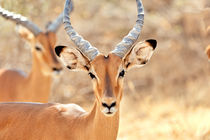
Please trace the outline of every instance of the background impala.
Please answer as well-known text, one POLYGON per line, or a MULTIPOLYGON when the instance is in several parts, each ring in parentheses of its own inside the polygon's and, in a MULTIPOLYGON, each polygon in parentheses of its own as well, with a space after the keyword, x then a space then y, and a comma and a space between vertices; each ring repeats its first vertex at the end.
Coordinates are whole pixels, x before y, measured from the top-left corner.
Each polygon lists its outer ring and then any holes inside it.
MULTIPOLYGON (((203 52, 209 43, 209 38, 206 37, 206 24, 209 18, 204 18, 201 11, 209 6, 209 0, 204 0, 195 1, 189 0, 142 0, 145 8, 145 25, 141 34, 141 41, 150 38, 156 38, 159 46, 148 64, 140 69, 133 69, 126 76, 124 82, 124 95, 122 100, 120 116, 121 116, 118 140, 127 140, 151 139, 164 140, 173 139, 177 140, 188 139, 206 139, 210 136, 209 106, 210 76, 210 68, 206 53, 203 52)), ((126 35, 133 25, 136 19, 136 8, 135 1, 131 0, 108 0, 76 0, 75 5, 76 9, 71 16, 72 24, 76 31, 80 33, 85 39, 90 41, 93 46, 97 46, 103 54, 112 50, 114 46, 126 35)), ((63 75, 49 100, 65 103, 73 102, 78 104, 89 111, 92 107, 93 101, 92 86, 86 73, 82 72, 72 72, 65 69, 63 75)), ((0 39, 0 67, 15 68, 20 68, 29 73, 31 65, 31 54, 29 53, 29 47, 22 47, 25 43, 18 38, 14 31, 14 24, 0 17, 0 39), (18 49, 14 49, 14 44, 17 44, 18 49)), ((0 2, 5 9, 23 14, 33 20, 34 22, 43 27, 48 20, 53 19, 62 12, 64 1, 53 0, 49 1, 37 1, 19 0, 9 0, 0 2), (33 12, 30 8, 34 8, 33 12)), ((57 44, 73 45, 69 40, 62 28, 58 32, 58 39, 57 44)))
POLYGON ((35 24, 26 18, 22 16, 11 12, 4 9, 0 7, 0 16, 1 16, 18 24, 21 25, 17 30, 21 37, 27 41, 28 41, 31 46, 32 57, 33 55, 32 62, 33 64, 30 73, 26 76, 24 72, 11 69, 12 70, 2 69, 0 71, 0 101, 6 102, 10 101, 41 102, 47 102, 51 91, 52 79, 53 73, 59 73, 62 69, 62 68, 55 55, 54 51, 54 47, 56 43, 56 32, 62 23, 63 13, 60 14, 57 19, 50 23, 46 27, 46 32, 44 32, 35 24))

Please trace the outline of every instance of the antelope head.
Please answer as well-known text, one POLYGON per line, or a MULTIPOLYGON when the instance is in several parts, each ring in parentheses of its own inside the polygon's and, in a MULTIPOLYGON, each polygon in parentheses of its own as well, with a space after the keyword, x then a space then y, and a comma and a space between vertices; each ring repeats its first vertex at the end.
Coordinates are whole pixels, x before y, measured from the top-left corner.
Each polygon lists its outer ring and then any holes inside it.
POLYGON ((155 49, 157 44, 156 40, 151 39, 138 43, 134 45, 140 34, 143 25, 144 19, 144 13, 143 6, 140 0, 136 0, 138 12, 138 18, 135 25, 128 35, 124 37, 122 41, 117 45, 113 51, 112 51, 106 56, 102 54, 94 47, 87 41, 82 38, 73 28, 71 25, 69 15, 70 10, 71 0, 66 0, 64 12, 64 23, 65 29, 70 38, 75 44, 77 47, 75 50, 73 47, 61 46, 57 46, 55 49, 56 53, 67 68, 71 70, 82 70, 87 72, 90 76, 92 80, 94 89, 94 93, 96 98, 97 106, 103 114, 107 116, 111 116, 115 114, 119 110, 120 102, 122 97, 123 91, 123 80, 124 76, 128 70, 136 66, 139 67, 144 66, 148 61, 152 55, 155 49))
MULTIPOLYGON (((35 59, 39 61, 39 66, 38 66, 45 75, 49 75, 53 73, 58 73, 63 69, 58 61, 54 52, 54 48, 56 43, 56 32, 62 23, 63 17, 63 13, 60 14, 55 21, 54 21, 47 26, 45 32, 39 29, 39 27, 31 21, 24 17, 18 14, 15 14, 4 9, 0 7, 0 15, 7 19, 11 20, 17 24, 18 24, 17 28, 16 28, 21 37, 23 38, 31 44, 32 51, 34 58, 35 59)), ((72 10, 73 6, 72 4, 70 10, 72 10)))

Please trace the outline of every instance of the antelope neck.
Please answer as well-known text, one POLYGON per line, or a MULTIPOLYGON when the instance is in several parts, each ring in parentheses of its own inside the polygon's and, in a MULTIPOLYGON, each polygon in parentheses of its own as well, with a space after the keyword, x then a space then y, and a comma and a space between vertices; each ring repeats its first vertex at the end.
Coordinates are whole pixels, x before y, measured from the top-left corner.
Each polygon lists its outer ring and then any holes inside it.
POLYGON ((94 106, 90 113, 87 116, 87 120, 92 122, 93 124, 91 133, 92 131, 94 134, 94 139, 99 140, 97 139, 104 140, 116 140, 119 126, 119 110, 112 116, 106 116, 101 112, 99 104, 97 101, 95 101, 94 106))
MULTIPOLYGON (((30 96, 33 96, 35 100, 41 98, 42 99, 46 98, 45 99, 44 103, 45 102, 47 101, 50 93, 51 87, 51 85, 52 79, 50 75, 44 75, 41 69, 40 62, 40 61, 34 53, 33 56, 32 68, 27 78, 26 79, 26 85, 31 85, 29 86, 25 86, 24 88, 30 87, 28 88, 34 88, 32 89, 34 90, 30 89, 30 91, 33 91, 33 92, 34 93, 30 92, 30 96)), ((36 100, 38 101, 40 100, 36 100)), ((41 100, 40 101, 41 103, 41 100)))

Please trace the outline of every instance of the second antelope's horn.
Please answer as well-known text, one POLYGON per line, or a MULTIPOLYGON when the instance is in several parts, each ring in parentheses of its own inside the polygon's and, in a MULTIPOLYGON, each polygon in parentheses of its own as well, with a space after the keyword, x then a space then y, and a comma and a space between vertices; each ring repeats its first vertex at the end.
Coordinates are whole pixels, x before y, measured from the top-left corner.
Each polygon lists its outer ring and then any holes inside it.
MULTIPOLYGON (((51 22, 49 26, 47 26, 47 31, 56 32, 57 32, 57 31, 63 22, 63 17, 64 13, 62 12, 52 23, 51 22)), ((74 7, 73 3, 73 1, 70 6, 70 14, 73 10, 73 5, 74 7)))
POLYGON ((16 24, 19 24, 25 27, 32 32, 35 36, 37 35, 42 31, 37 27, 39 26, 37 26, 32 22, 25 17, 18 14, 16 14, 12 12, 10 12, 6 10, 1 7, 0 8, 0 15, 7 19, 14 21, 16 24))

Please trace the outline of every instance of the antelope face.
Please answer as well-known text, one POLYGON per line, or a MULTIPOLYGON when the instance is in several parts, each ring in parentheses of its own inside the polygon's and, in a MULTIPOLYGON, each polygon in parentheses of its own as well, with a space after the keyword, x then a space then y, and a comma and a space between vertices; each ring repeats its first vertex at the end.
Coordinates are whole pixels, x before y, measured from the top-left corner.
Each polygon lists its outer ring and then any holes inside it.
POLYGON ((55 33, 51 32, 46 32, 48 33, 40 33, 36 38, 36 44, 34 50, 33 50, 38 59, 39 59, 42 71, 45 75, 57 74, 62 70, 62 68, 59 62, 56 57, 55 53, 54 52, 54 48, 56 41, 56 37, 55 33))
POLYGON ((89 74, 92 79, 93 83, 94 91, 97 101, 100 106, 100 110, 106 115, 111 115, 115 113, 118 109, 119 104, 122 96, 123 78, 125 73, 122 66, 122 63, 121 58, 113 54, 109 54, 108 56, 100 55, 95 58, 91 63, 91 68, 90 66, 89 74))
POLYGON ((46 75, 50 75, 53 73, 59 73, 62 69, 61 65, 58 61, 54 52, 54 47, 56 43, 56 34, 52 32, 47 32, 45 33, 41 32, 37 35, 36 36, 27 29, 21 26, 18 26, 17 30, 21 37, 27 41, 31 44, 33 56, 36 57, 33 59, 36 59, 39 63, 40 64, 39 69, 41 69, 42 73, 46 75))
MULTIPOLYGON (((18 24, 17 28, 16 28, 21 37, 23 38, 30 43, 31 43, 33 56, 34 56, 34 59, 37 63, 37 68, 40 68, 42 72, 46 75, 49 75, 54 72, 55 73, 59 73, 61 69, 61 67, 55 56, 54 51, 54 46, 56 42, 56 35, 55 35, 60 26, 63 21, 63 13, 60 14, 54 21, 47 24, 46 29, 46 33, 45 33, 35 24, 31 21, 29 20, 25 17, 6 10, 0 7, 0 15, 5 18, 17 23, 18 24)), ((71 4, 69 10, 69 12, 71 12, 73 8, 73 4, 71 4)))
POLYGON ((148 41, 141 42, 136 45, 122 58, 112 52, 107 56, 99 54, 91 61, 80 51, 70 47, 63 46, 59 46, 55 48, 56 53, 60 58, 64 65, 71 70, 82 70, 87 72, 92 79, 95 97, 102 113, 107 116, 111 116, 115 114, 119 107, 123 92, 123 79, 126 72, 131 68, 137 66, 142 66, 146 64, 151 57, 156 47, 157 42, 154 40, 146 40, 148 41))
POLYGON ((59 46, 54 49, 56 53, 64 64, 68 68, 72 70, 82 70, 87 71, 92 79, 93 83, 94 91, 97 101, 97 106, 104 115, 109 116, 113 116, 118 109, 119 111, 119 107, 122 96, 123 84, 123 78, 126 71, 133 67, 138 66, 142 66, 146 64, 151 57, 155 49, 157 44, 156 40, 151 39, 143 42, 137 43, 135 46, 134 44, 137 40, 141 31, 144 21, 144 13, 143 6, 140 0, 136 0, 138 13, 136 24, 132 30, 123 39, 108 56, 101 55, 97 49, 98 48, 93 47, 89 42, 85 40, 75 31, 70 23, 69 15, 71 7, 72 1, 70 0, 66 0, 64 11, 64 19, 63 19, 66 32, 78 48, 79 49, 74 49, 71 47, 63 46, 59 46))

